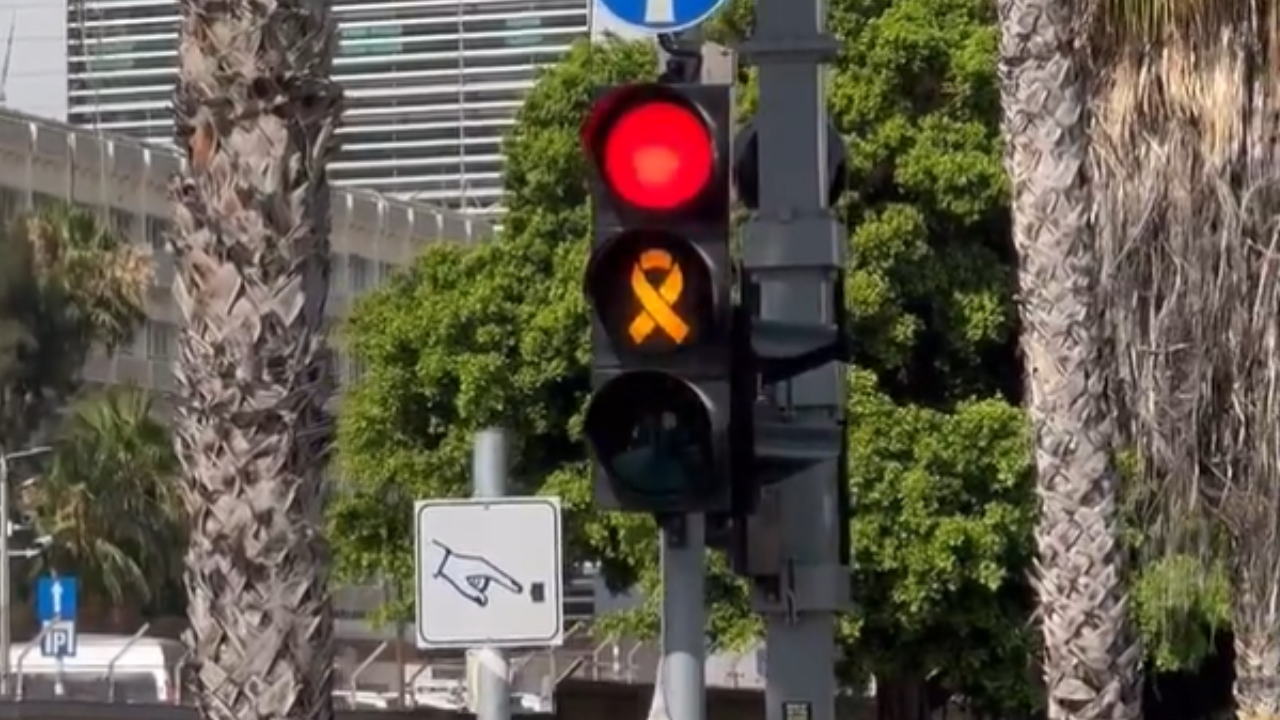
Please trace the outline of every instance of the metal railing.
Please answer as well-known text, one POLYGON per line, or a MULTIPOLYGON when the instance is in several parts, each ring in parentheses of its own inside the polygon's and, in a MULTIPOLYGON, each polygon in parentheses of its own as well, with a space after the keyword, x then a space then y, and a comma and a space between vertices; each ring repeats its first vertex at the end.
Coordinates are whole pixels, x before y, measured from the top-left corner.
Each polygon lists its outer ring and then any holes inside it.
MULTIPOLYGON (((86 645, 101 640, 101 635, 80 635, 78 653, 81 658, 66 658, 65 672, 55 673, 49 661, 32 661, 50 630, 43 627, 13 655, 12 700, 40 700, 71 697, 90 702, 121 703, 151 702, 185 704, 191 694, 184 679, 189 668, 189 651, 175 658, 174 640, 165 640, 168 667, 145 671, 161 679, 151 682, 151 700, 143 697, 138 659, 129 657, 155 628, 146 622, 131 633, 113 636, 107 658, 99 650, 97 666, 88 667, 86 645)), ((398 669, 388 656, 396 649, 395 640, 341 641, 350 648, 362 646, 366 648, 346 661, 347 670, 340 673, 335 694, 348 698, 379 698, 389 707, 411 707, 430 701, 451 702, 464 699, 467 687, 466 656, 461 652, 456 656, 422 655, 412 646, 403 646, 395 652, 398 669)), ((512 688, 549 701, 561 683, 567 679, 637 683, 652 682, 658 644, 611 637, 598 641, 593 638, 591 622, 577 621, 565 631, 565 647, 527 650, 514 655, 511 662, 512 688)))

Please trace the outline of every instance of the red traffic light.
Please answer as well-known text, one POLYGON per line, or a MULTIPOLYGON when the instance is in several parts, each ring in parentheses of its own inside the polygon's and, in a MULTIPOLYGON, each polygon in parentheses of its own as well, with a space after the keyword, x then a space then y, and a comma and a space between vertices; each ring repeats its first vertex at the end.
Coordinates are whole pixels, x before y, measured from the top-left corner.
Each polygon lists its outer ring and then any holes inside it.
POLYGON ((701 197, 714 179, 718 162, 715 138, 706 120, 698 109, 680 98, 652 86, 634 86, 619 94, 605 98, 597 108, 589 128, 591 136, 588 140, 603 180, 616 198, 636 208, 648 211, 670 211, 680 209, 701 197))

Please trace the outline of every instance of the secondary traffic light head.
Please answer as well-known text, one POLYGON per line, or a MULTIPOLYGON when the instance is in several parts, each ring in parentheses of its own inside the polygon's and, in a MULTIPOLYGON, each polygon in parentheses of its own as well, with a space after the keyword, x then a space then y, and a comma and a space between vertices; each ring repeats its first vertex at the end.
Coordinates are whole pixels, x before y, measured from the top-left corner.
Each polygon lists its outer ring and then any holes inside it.
POLYGON ((722 509, 730 503, 734 382, 733 303, 735 276, 731 264, 728 166, 731 90, 723 86, 636 84, 601 91, 584 127, 582 141, 590 165, 594 244, 583 287, 593 309, 593 394, 585 418, 585 434, 597 463, 597 499, 604 508, 657 513, 722 509))
MULTIPOLYGON (((759 152, 759 134, 754 120, 747 123, 734 139, 735 159, 733 165, 734 184, 739 201, 750 210, 759 210, 760 163, 759 152)), ((834 207, 848 188, 848 151, 840 132, 829 119, 827 125, 826 161, 827 201, 829 207, 834 207)))

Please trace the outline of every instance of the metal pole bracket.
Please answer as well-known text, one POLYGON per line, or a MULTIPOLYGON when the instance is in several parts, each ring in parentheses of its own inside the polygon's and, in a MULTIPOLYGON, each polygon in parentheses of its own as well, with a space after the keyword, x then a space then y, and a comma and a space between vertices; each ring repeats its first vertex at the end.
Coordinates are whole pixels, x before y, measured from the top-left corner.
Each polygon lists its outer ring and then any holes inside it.
POLYGON ((793 622, 803 613, 835 613, 848 611, 851 607, 850 578, 849 568, 838 564, 801 564, 788 559, 779 575, 753 578, 751 597, 753 611, 766 615, 782 616, 793 622))

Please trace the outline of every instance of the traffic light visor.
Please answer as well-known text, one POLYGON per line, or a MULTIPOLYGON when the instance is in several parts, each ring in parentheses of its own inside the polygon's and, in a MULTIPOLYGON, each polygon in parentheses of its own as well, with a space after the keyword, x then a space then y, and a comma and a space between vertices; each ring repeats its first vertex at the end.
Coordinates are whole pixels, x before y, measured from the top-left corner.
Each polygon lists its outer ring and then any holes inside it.
POLYGON ((606 97, 593 112, 589 141, 602 178, 614 196, 633 207, 648 211, 674 211, 696 201, 710 185, 715 175, 717 160, 713 135, 707 121, 699 109, 675 96, 663 93, 649 86, 639 86, 647 92, 622 93, 622 97, 606 97))
POLYGON ((618 376, 603 386, 592 398, 585 419, 585 434, 601 468, 620 492, 635 497, 647 498, 656 503, 700 493, 706 484, 714 482, 715 441, 709 404, 694 387, 668 374, 652 371, 639 371, 618 376))
POLYGON ((717 307, 711 267, 708 260, 694 244, 679 236, 656 230, 642 229, 621 234, 613 238, 594 255, 588 267, 585 290, 595 309, 599 321, 616 349, 643 354, 663 354, 696 347, 709 335, 716 332, 717 307))

